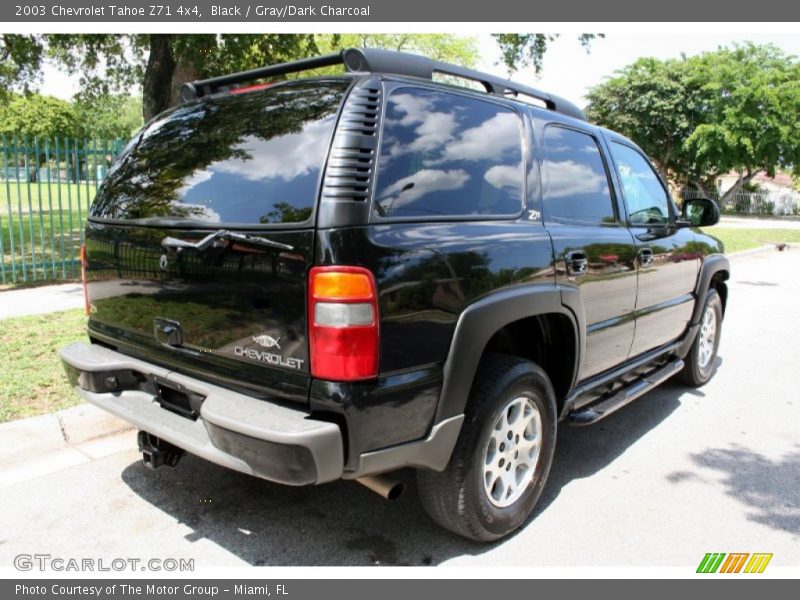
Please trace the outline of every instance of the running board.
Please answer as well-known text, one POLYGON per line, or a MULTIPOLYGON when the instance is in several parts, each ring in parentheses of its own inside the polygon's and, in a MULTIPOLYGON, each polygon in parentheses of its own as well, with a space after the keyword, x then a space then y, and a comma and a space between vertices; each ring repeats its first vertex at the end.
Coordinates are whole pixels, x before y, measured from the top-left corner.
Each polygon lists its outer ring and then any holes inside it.
POLYGON ((610 398, 584 408, 568 413, 568 424, 576 426, 584 426, 593 424, 625 406, 642 395, 651 390, 667 379, 679 372, 684 367, 684 360, 677 359, 649 375, 633 383, 628 387, 620 391, 610 398))

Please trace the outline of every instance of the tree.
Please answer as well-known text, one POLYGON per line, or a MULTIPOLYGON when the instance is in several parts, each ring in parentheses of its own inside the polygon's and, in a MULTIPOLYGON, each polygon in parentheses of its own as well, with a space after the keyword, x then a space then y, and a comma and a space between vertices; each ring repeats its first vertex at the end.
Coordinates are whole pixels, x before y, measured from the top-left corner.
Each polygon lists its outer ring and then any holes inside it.
MULTIPOLYGON (((592 121, 610 128, 636 141, 648 155, 654 159, 664 178, 687 178, 692 170, 691 159, 684 145, 685 140, 692 134, 699 118, 699 103, 683 61, 662 61, 651 58, 643 58, 617 72, 616 76, 591 89, 588 95, 587 115, 592 121)), ((692 172, 691 177, 695 179, 699 176, 692 172)))
MULTIPOLYGON (((509 72, 512 73, 526 66, 533 66, 537 74, 541 73, 543 66, 543 59, 549 44, 556 40, 559 36, 558 34, 540 34, 492 34, 501 49, 503 61, 509 72)), ((588 50, 593 40, 597 38, 604 38, 605 34, 584 33, 578 36, 578 40, 582 46, 588 50)))
POLYGON ((6 104, 11 98, 13 92, 28 92, 32 84, 36 82, 41 66, 43 49, 38 37, 33 35, 0 34, 0 105, 6 104))
POLYGON ((390 35, 236 34, 201 34, 179 35, 165 34, 133 35, 98 34, 53 34, 39 37, 34 40, 47 50, 47 54, 70 73, 81 74, 82 98, 105 96, 115 92, 126 92, 139 83, 142 88, 142 110, 145 120, 179 102, 179 88, 182 83, 223 73, 239 71, 316 54, 323 48, 337 49, 350 45, 370 45, 418 51, 438 59, 452 60, 461 64, 473 64, 478 56, 475 40, 449 35, 390 35))
POLYGON ((128 95, 105 95, 77 101, 73 105, 80 124, 80 137, 105 140, 123 139, 127 140, 143 123, 140 98, 128 95))
POLYGON ((65 137, 74 137, 79 135, 80 129, 79 121, 74 108, 70 103, 54 97, 33 94, 26 96, 15 96, 4 108, 0 109, 0 133, 8 137, 16 137, 20 139, 27 137, 42 137, 46 138, 65 137))
MULTIPOLYGON (((67 102, 54 97, 33 94, 24 96, 14 96, 7 105, 0 110, 0 133, 8 138, 14 138, 20 141, 26 141, 30 138, 43 138, 48 139, 74 137, 80 132, 80 122, 73 106, 67 102)), ((20 144, 15 152, 15 160, 22 158, 26 164, 32 163, 40 166, 44 164, 47 158, 46 145, 39 145, 36 153, 37 144, 32 142, 20 144)), ((28 173, 31 182, 38 178, 38 169, 32 169, 28 173)))
POLYGON ((41 41, 47 44, 48 54, 71 73, 80 74, 84 98, 130 90, 136 83, 142 86, 142 112, 146 120, 165 109, 179 103, 179 88, 182 83, 222 73, 246 69, 309 55, 316 52, 313 34, 266 34, 262 35, 240 34, 192 34, 188 35, 156 34, 117 35, 113 34, 51 34, 41 41))
POLYGON ((587 112, 590 118, 599 124, 621 132, 637 142, 658 164, 661 171, 675 182, 688 184, 705 194, 715 183, 719 176, 732 170, 741 173, 739 181, 721 198, 722 202, 745 186, 761 170, 772 176, 779 167, 800 172, 800 127, 797 117, 800 112, 800 66, 795 59, 773 46, 746 44, 677 60, 640 59, 590 91, 587 112))
POLYGON ((464 37, 448 34, 366 34, 319 34, 315 36, 316 46, 323 52, 329 52, 352 47, 373 47, 422 54, 433 59, 470 67, 474 66, 478 58, 478 48, 477 39, 470 37, 464 37))
POLYGON ((779 167, 792 168, 800 174, 800 63, 776 47, 747 44, 706 54, 687 61, 693 89, 697 90, 702 118, 686 141, 685 146, 695 159, 698 171, 705 174, 707 181, 735 169, 740 175, 738 182, 727 191, 725 197, 735 194, 761 170, 772 178, 779 167))

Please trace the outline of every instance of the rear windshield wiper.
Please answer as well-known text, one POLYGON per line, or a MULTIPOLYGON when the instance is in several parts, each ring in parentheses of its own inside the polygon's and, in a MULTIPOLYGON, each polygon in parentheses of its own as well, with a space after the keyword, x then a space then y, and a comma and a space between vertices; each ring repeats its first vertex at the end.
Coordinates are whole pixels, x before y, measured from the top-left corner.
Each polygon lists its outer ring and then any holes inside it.
POLYGON ((293 250, 293 246, 286 244, 277 242, 260 236, 237 233, 229 230, 220 230, 210 234, 196 242, 188 241, 172 237, 165 237, 160 244, 164 247, 178 250, 187 249, 191 249, 203 251, 213 246, 216 241, 224 239, 248 243, 263 246, 288 250, 293 250))

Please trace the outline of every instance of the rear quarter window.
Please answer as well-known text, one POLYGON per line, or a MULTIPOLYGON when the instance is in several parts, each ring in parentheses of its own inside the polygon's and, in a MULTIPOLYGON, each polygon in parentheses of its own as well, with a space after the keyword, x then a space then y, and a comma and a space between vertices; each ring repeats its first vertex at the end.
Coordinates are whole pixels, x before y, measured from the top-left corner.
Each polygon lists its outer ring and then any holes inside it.
POLYGON ((145 129, 136 145, 115 164, 99 191, 91 214, 97 218, 133 220, 159 218, 197 223, 256 224, 301 223, 309 220, 315 205, 320 174, 323 167, 336 117, 347 86, 346 80, 278 85, 264 90, 217 96, 179 107, 155 121, 145 129))
POLYGON ((378 216, 386 218, 512 216, 521 213, 524 176, 521 121, 517 113, 499 104, 456 94, 418 88, 398 88, 388 98, 383 126, 374 206, 378 216))

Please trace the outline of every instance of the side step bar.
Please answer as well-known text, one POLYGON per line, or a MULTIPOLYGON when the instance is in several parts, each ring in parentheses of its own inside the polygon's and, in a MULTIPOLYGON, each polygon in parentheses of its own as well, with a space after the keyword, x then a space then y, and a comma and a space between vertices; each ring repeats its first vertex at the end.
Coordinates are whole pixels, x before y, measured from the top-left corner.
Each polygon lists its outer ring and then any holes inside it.
POLYGON ((593 424, 625 406, 642 395, 651 390, 664 381, 679 372, 684 367, 684 360, 677 359, 660 369, 638 381, 609 398, 589 406, 569 413, 568 418, 568 424, 576 426, 584 426, 593 424))

